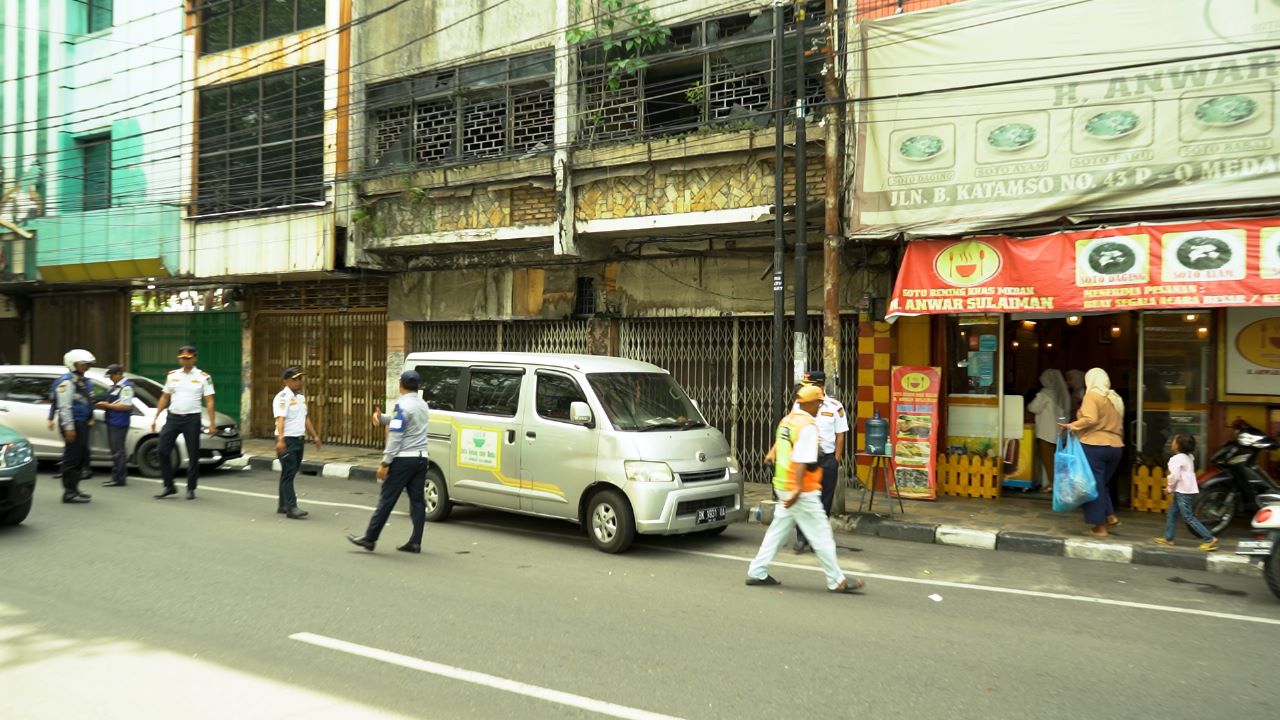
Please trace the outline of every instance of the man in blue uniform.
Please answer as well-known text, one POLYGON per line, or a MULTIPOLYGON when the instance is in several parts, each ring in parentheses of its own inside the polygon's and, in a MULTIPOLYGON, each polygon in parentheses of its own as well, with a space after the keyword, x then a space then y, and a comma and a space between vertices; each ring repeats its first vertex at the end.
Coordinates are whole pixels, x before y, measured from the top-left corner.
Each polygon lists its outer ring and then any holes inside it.
POLYGON ((81 470, 88 458, 89 429, 92 419, 93 403, 91 390, 84 374, 96 360, 93 354, 84 349, 74 349, 64 355, 64 364, 69 371, 54 382, 53 401, 57 416, 56 420, 65 443, 60 465, 63 488, 62 503, 81 504, 90 502, 90 495, 80 492, 81 470))
POLYGON ((396 548, 401 552, 420 553, 426 513, 424 490, 426 472, 428 468, 427 448, 428 406, 418 393, 421 381, 417 371, 405 371, 400 378, 400 396, 391 416, 385 416, 376 408, 371 419, 376 426, 388 425, 387 440, 382 462, 377 472, 382 488, 377 507, 363 536, 347 535, 348 541, 372 552, 383 528, 402 492, 407 492, 410 500, 410 512, 413 528, 408 542, 396 548))
POLYGON ((104 410, 107 428, 108 440, 113 462, 113 470, 111 478, 103 482, 103 486, 125 486, 127 479, 127 466, 128 454, 126 448, 126 441, 134 409, 133 402, 135 392, 131 381, 125 377, 122 365, 112 363, 105 371, 112 384, 108 391, 106 400, 97 403, 96 408, 104 410))

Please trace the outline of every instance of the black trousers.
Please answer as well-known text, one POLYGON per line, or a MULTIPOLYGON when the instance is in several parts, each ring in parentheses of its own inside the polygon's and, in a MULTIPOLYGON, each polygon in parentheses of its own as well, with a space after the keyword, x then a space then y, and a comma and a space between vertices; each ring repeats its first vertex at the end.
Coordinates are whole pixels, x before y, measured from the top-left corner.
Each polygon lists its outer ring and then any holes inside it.
POLYGON ((125 447, 129 426, 114 426, 108 424, 106 428, 113 464, 112 481, 121 484, 125 484, 127 479, 127 465, 128 455, 125 447))
POLYGON ((305 446, 304 437, 287 437, 283 437, 285 444, 285 452, 278 456, 281 466, 281 474, 279 479, 278 508, 289 510, 297 507, 297 500, 294 483, 295 478, 300 468, 303 459, 305 446))
POLYGON ((170 412, 159 436, 158 450, 162 480, 166 488, 174 488, 174 471, 171 458, 178 434, 183 436, 188 454, 187 485, 188 490, 196 489, 199 477, 199 438, 201 430, 201 415, 197 413, 176 415, 170 412))
POLYGON ((65 496, 70 496, 78 494, 82 467, 87 463, 89 455, 89 427, 86 421, 76 420, 75 425, 76 440, 66 443, 60 461, 60 471, 65 496))
POLYGON ((410 502, 410 515, 412 522, 412 533, 408 542, 414 544, 421 544, 425 521, 425 502, 424 487, 428 461, 424 458, 403 457, 394 459, 389 469, 387 477, 383 483, 378 504, 364 535, 366 540, 377 541, 402 492, 407 492, 410 502))
MULTIPOLYGON (((818 464, 822 470, 821 501, 827 517, 831 515, 835 493, 838 485, 838 464, 834 454, 825 454, 819 453, 818 464)), ((808 544, 807 540, 797 525, 797 542, 808 544)))

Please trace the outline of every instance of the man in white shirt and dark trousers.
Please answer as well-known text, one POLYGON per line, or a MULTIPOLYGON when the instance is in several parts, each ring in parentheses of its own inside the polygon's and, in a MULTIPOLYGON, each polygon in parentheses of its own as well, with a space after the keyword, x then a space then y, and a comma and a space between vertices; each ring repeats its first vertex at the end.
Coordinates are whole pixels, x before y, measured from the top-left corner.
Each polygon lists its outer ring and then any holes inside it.
POLYGON ((283 389, 275 396, 273 403, 273 413, 275 421, 276 452, 281 465, 277 513, 286 515, 290 519, 301 519, 309 514, 298 508, 294 481, 303 459, 305 442, 309 435, 314 441, 317 451, 323 446, 308 414, 305 396, 301 393, 303 372, 299 367, 288 367, 282 374, 283 389))
POLYGON ((178 357, 181 367, 168 373, 156 409, 151 428, 155 432, 160 413, 169 410, 166 422, 159 436, 158 451, 164 490, 155 498, 163 499, 176 494, 171 456, 178 434, 183 435, 188 455, 187 482, 187 500, 194 500, 199 477, 199 437, 201 430, 201 409, 206 410, 209 422, 206 432, 212 436, 217 432, 213 382, 210 376, 196 367, 196 349, 189 344, 179 348, 178 357))
POLYGON ((375 426, 388 425, 386 448, 376 475, 382 486, 378 504, 363 536, 347 535, 348 541, 372 552, 383 528, 402 492, 409 495, 412 532, 408 542, 396 548, 399 552, 420 553, 426 513, 424 489, 428 463, 427 454, 428 406, 418 393, 421 381, 417 372, 409 370, 400 375, 400 396, 390 417, 384 415, 376 408, 371 418, 375 426))

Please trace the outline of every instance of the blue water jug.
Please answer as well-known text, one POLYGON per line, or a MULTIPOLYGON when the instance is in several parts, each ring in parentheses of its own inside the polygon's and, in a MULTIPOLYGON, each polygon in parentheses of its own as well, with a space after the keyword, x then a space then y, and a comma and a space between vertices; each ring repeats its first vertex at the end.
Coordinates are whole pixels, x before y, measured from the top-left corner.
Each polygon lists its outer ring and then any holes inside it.
POLYGON ((887 453, 888 430, 888 422, 882 418, 877 409, 872 418, 867 420, 865 426, 866 452, 869 454, 882 455, 887 453))

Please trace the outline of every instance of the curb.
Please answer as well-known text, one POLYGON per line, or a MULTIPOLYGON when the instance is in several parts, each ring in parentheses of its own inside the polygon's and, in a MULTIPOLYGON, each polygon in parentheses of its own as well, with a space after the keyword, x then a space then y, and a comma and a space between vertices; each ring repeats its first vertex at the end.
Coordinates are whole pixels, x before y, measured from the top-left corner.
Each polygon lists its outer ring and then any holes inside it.
POLYGON ((832 518, 833 529, 839 532, 893 539, 977 549, 1019 552, 1047 556, 1116 563, 1140 565, 1261 577, 1261 567, 1250 559, 1227 552, 1211 553, 1172 550, 1133 544, 1108 542, 1008 531, 995 531, 953 526, 890 520, 874 514, 856 513, 832 518))
MULTIPOLYGON (((831 516, 832 529, 837 532, 916 542, 985 550, 1008 551, 1067 558, 1261 577, 1261 566, 1245 557, 1225 552, 1213 553, 1182 551, 1128 544, 1008 531, 995 531, 936 524, 890 520, 875 513, 854 513, 831 516)), ((299 473, 362 481, 376 481, 376 468, 339 463, 325 463, 303 460, 299 473)), ((279 472, 279 460, 269 456, 244 455, 226 462, 227 467, 279 472)))

